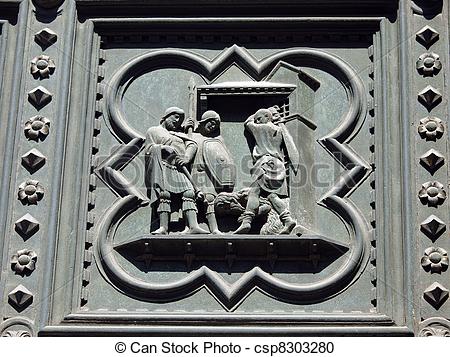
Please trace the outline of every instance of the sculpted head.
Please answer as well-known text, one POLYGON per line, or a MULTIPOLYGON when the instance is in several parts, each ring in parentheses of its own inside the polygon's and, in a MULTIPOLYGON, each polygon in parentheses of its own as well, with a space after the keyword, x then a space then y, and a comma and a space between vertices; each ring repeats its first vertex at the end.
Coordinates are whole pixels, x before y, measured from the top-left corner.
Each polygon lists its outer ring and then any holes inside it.
POLYGON ((269 109, 259 109, 254 115, 254 122, 257 124, 264 124, 272 121, 273 118, 272 113, 269 109))
POLYGON ((210 136, 214 134, 219 131, 220 127, 220 124, 221 120, 219 115, 216 111, 208 110, 202 115, 201 120, 198 121, 198 129, 201 134, 206 136, 210 136))
POLYGON ((175 107, 169 107, 165 112, 160 122, 162 126, 171 131, 180 131, 183 122, 185 117, 185 113, 181 108, 175 107))
POLYGON ((279 119, 280 119, 281 115, 280 114, 280 107, 276 105, 269 108, 270 112, 271 110, 272 116, 272 120, 275 121, 279 119))

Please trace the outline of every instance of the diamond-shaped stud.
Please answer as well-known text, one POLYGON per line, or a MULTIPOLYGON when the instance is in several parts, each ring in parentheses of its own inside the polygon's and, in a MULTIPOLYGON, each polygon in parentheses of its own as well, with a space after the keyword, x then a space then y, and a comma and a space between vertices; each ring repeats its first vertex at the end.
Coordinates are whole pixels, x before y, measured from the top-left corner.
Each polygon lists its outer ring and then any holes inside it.
POLYGON ((435 42, 439 40, 439 34, 436 30, 431 27, 427 25, 420 30, 416 33, 416 40, 420 43, 426 48, 429 49, 435 42))
POLYGON ((45 49, 55 43, 56 43, 57 39, 57 34, 53 31, 48 28, 44 28, 35 34, 35 41, 45 49))
POLYGON ((36 149, 32 149, 26 153, 21 157, 22 161, 22 165, 31 173, 33 173, 40 169, 45 163, 46 162, 46 158, 40 151, 36 149))
POLYGON ((421 165, 427 169, 431 174, 433 174, 444 164, 445 160, 444 156, 439 152, 433 149, 429 150, 425 154, 420 157, 420 161, 421 165))
POLYGON ((446 225, 445 224, 441 219, 434 215, 430 215, 427 219, 422 222, 420 226, 421 227, 421 231, 425 234, 433 241, 437 239, 446 229, 446 225))
POLYGON ((15 228, 16 232, 22 236, 22 238, 26 239, 30 237, 36 233, 39 229, 39 223, 34 217, 27 213, 16 221, 15 224, 15 228))
POLYGON ((31 104, 32 104, 38 109, 40 109, 46 105, 51 101, 52 97, 52 93, 51 93, 45 88, 41 86, 39 86, 31 90, 28 94, 28 98, 31 104))
POLYGON ((26 288, 22 285, 18 285, 17 287, 8 294, 8 300, 9 302, 16 310, 21 311, 27 307, 32 303, 33 298, 33 294, 26 288))
POLYGON ((430 85, 429 85, 418 94, 418 98, 422 105, 423 105, 430 111, 437 105, 442 101, 442 94, 436 89, 430 85))
POLYGON ((442 305, 448 298, 449 294, 449 290, 444 287, 444 286, 437 282, 435 282, 429 286, 424 292, 423 295, 426 301, 432 305, 435 309, 439 309, 442 305))

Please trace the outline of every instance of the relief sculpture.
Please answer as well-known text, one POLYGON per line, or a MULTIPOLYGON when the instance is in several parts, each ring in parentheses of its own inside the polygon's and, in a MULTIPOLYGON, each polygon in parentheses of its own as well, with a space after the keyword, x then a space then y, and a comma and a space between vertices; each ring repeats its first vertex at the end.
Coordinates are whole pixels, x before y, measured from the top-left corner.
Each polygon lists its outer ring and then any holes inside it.
MULTIPOLYGON (((184 110, 177 107, 171 107, 166 110, 158 126, 149 128, 146 135, 146 183, 150 204, 155 205, 160 227, 150 232, 154 235, 174 233, 191 234, 222 234, 218 225, 215 206, 224 205, 224 201, 235 199, 240 194, 234 191, 236 180, 236 168, 235 161, 223 138, 220 134, 221 124, 220 114, 213 110, 206 110, 196 121, 194 97, 195 85, 191 80, 189 85, 190 97, 189 117, 185 118, 184 110), (175 206, 174 197, 181 201, 182 216, 186 229, 172 233, 169 222, 175 206), (209 232, 199 226, 198 217, 207 223, 209 232)), ((242 135, 246 137, 253 164, 250 169, 251 181, 248 187, 243 188, 240 192, 245 192, 245 200, 237 218, 227 214, 219 216, 219 220, 228 220, 237 219, 240 225, 232 234, 245 234, 250 232, 254 218, 258 216, 263 218, 261 224, 267 223, 270 211, 275 211, 282 226, 276 234, 290 234, 297 223, 292 217, 289 207, 288 169, 293 175, 297 175, 299 166, 299 153, 294 140, 285 125, 288 121, 299 119, 315 130, 315 124, 297 113, 283 119, 278 104, 267 108, 260 108, 242 123, 242 135)))
POLYGON ((299 154, 291 136, 287 131, 286 127, 279 120, 278 108, 272 107, 269 109, 260 109, 245 121, 244 126, 251 136, 249 141, 254 141, 252 152, 252 156, 254 164, 251 170, 253 182, 250 188, 246 209, 243 215, 242 223, 235 233, 241 234, 250 231, 252 221, 255 216, 259 206, 259 201, 261 196, 266 196, 272 207, 278 214, 283 225, 283 229, 280 234, 286 234, 290 233, 296 224, 292 217, 288 205, 281 199, 289 197, 288 189, 286 180, 285 155, 294 173, 297 173, 298 167, 299 154), (286 149, 286 156, 283 152, 283 144, 286 149))
MULTIPOLYGON (((192 170, 192 175, 199 189, 203 194, 204 199, 203 201, 206 211, 206 218, 211 234, 222 234, 218 227, 215 209, 215 200, 218 193, 232 191, 235 184, 235 165, 230 153, 220 133, 220 125, 221 119, 219 114, 215 111, 209 110, 204 113, 199 121, 197 130, 191 134, 198 146, 198 150, 194 162, 192 170)), ((187 128, 188 132, 191 132, 195 122, 193 120, 188 123, 187 128)))
MULTIPOLYGON (((290 336, 450 336, 450 226, 449 50, 449 0, 322 0, 318 1, 174 0, 0 0, 0 150, 2 154, 0 201, 0 289, 3 298, 0 337, 61 336, 290 336)), ((226 353, 225 346, 214 344, 214 351, 226 353)), ((299 341, 294 347, 315 347, 299 341)), ((270 345, 257 345, 260 352, 270 345)))
POLYGON ((102 212, 95 230, 96 261, 102 275, 118 290, 126 295, 153 302, 182 300, 203 287, 227 310, 233 310, 256 288, 277 299, 298 304, 324 300, 345 289, 358 279, 368 260, 369 227, 358 208, 347 196, 370 175, 370 165, 348 144, 362 125, 366 112, 364 87, 358 76, 344 61, 323 51, 300 49, 276 52, 259 61, 243 48, 234 44, 215 59, 208 59, 191 51, 166 49, 147 52, 124 64, 111 79, 106 96, 106 120, 113 135, 121 143, 94 169, 95 173, 118 198, 102 212), (346 113, 335 118, 334 130, 323 118, 318 122, 303 108, 312 103, 320 82, 300 70, 301 64, 317 67, 339 81, 348 100, 346 113), (157 76, 170 87, 167 92, 155 87, 152 118, 133 119, 125 113, 122 99, 130 83, 146 75, 157 76), (337 161, 345 171, 329 178, 329 185, 320 192, 309 180, 315 160, 314 155, 337 161), (321 209, 339 218, 341 237, 329 236, 318 224, 325 216, 321 209), (132 162, 144 165, 144 189, 130 178, 127 166, 132 162), (190 69, 175 88, 162 73, 173 68, 190 69), (295 280, 289 280, 292 273, 297 274, 295 280), (162 271, 167 280, 160 280, 162 271))
MULTIPOLYGON (((218 226, 215 210, 216 205, 222 203, 222 199, 216 202, 217 194, 224 193, 230 197, 236 197, 237 193, 233 192, 236 178, 234 161, 220 133, 220 114, 212 110, 205 111, 197 124, 192 117, 185 120, 185 111, 176 107, 170 107, 165 111, 159 126, 149 128, 146 137, 146 183, 150 203, 156 206, 160 227, 152 232, 153 235, 165 235, 171 233, 169 227, 170 216, 176 204, 174 197, 181 202, 182 215, 185 221, 186 229, 177 233, 190 234, 222 234, 218 226), (199 226, 197 216, 200 208, 209 227, 209 232, 199 226)), ((286 121, 299 118, 295 115, 282 121, 278 106, 260 109, 243 123, 243 134, 247 135, 253 162, 253 166, 250 170, 252 182, 249 187, 242 189, 246 192, 245 207, 238 218, 240 225, 233 234, 244 234, 250 232, 253 219, 257 216, 260 210, 261 202, 265 203, 263 209, 267 221, 268 210, 275 210, 283 226, 279 234, 288 234, 296 227, 296 222, 292 217, 288 204, 289 190, 286 171, 290 169, 294 175, 298 173, 299 153, 292 137, 285 126, 286 121)), ((229 220, 231 216, 223 215, 220 219, 229 220)))
POLYGON ((197 143, 181 132, 181 126, 185 114, 182 109, 175 107, 167 108, 159 126, 150 128, 147 132, 146 141, 147 148, 146 153, 146 180, 151 204, 157 202, 157 209, 161 227, 151 234, 169 234, 169 218, 172 211, 172 198, 177 195, 181 196, 183 214, 186 220, 188 228, 187 233, 198 234, 207 232, 199 227, 197 220, 196 198, 202 193, 195 192, 191 176, 186 167, 193 159, 198 148, 197 143))

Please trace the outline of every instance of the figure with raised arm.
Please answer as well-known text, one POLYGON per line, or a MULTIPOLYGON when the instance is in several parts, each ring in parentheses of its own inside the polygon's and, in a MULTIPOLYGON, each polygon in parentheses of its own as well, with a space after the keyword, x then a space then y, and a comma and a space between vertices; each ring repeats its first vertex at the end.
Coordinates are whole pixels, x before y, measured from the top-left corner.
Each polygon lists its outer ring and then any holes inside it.
POLYGON ((260 197, 266 197, 282 222, 283 228, 280 234, 289 234, 296 225, 296 221, 292 218, 288 205, 283 199, 289 197, 289 190, 287 180, 286 166, 289 166, 296 175, 299 165, 299 154, 292 137, 288 132, 284 124, 279 123, 279 114, 277 106, 267 109, 261 109, 247 119, 244 124, 246 130, 253 147, 251 149, 253 162, 253 166, 250 172, 252 176, 252 182, 245 211, 242 215, 242 221, 235 233, 240 234, 248 233, 251 229, 251 225, 260 204, 260 197))

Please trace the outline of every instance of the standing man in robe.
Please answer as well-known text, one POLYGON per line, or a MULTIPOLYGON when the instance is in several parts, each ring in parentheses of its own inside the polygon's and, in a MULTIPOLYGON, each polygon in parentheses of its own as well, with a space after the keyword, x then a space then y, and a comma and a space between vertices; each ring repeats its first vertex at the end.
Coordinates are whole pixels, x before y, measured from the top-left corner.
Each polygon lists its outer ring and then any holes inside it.
POLYGON ((209 233, 200 227, 197 219, 196 192, 185 168, 190 164, 195 156, 198 147, 195 142, 182 132, 182 125, 185 115, 184 111, 177 107, 170 107, 165 112, 160 121, 160 125, 149 128, 146 134, 146 146, 145 150, 146 162, 146 173, 145 178, 151 204, 157 204, 157 214, 159 215, 160 227, 151 233, 164 235, 169 233, 169 222, 172 209, 172 197, 181 197, 183 214, 188 228, 187 234, 205 234, 209 233))

